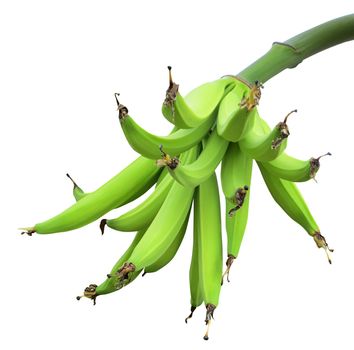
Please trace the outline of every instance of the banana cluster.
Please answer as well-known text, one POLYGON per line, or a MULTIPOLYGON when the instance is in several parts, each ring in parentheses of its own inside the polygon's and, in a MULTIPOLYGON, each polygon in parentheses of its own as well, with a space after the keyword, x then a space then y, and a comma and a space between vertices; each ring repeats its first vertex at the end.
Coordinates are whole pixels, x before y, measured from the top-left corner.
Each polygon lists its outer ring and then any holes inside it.
POLYGON ((114 230, 137 232, 131 244, 118 260, 101 284, 90 284, 77 299, 83 296, 96 301, 97 296, 115 292, 130 283, 141 274, 153 273, 167 265, 175 256, 185 235, 190 215, 193 209, 193 247, 189 272, 191 312, 186 321, 191 318, 195 309, 204 303, 206 310, 205 322, 208 328, 203 339, 208 339, 209 327, 219 300, 220 290, 225 276, 229 280, 230 267, 238 255, 247 224, 251 188, 252 168, 255 161, 260 170, 267 188, 278 205, 313 238, 317 246, 324 249, 331 264, 329 247, 298 188, 295 183, 314 179, 320 166, 320 157, 301 160, 285 154, 289 132, 287 121, 291 112, 280 122, 272 128, 258 115, 257 106, 261 97, 262 84, 258 81, 250 83, 233 76, 227 76, 196 88, 183 98, 179 91, 179 85, 173 81, 169 66, 169 84, 162 107, 162 114, 174 126, 168 136, 157 136, 145 130, 134 121, 127 108, 120 103, 116 93, 120 125, 129 144, 140 156, 127 167, 94 192, 85 193, 67 173, 74 186, 73 193, 77 203, 50 219, 25 229, 22 233, 49 234, 77 229, 102 217, 112 210, 135 200, 155 185, 154 191, 143 202, 117 218, 102 219, 99 226, 103 235, 106 226, 114 230), (227 248, 226 268, 223 273, 223 251, 219 188, 215 170, 221 163, 221 186, 226 204, 226 218, 227 248))

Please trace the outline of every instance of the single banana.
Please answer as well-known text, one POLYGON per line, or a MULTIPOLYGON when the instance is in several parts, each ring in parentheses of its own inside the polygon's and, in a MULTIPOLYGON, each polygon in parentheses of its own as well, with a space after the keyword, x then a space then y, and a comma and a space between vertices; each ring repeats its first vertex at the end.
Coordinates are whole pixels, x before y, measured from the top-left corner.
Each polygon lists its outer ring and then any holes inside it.
POLYGON ((77 184, 67 172, 66 176, 72 181, 73 185, 73 195, 76 201, 78 201, 84 197, 87 196, 88 193, 85 193, 77 184))
POLYGON ((183 98, 179 92, 179 85, 172 81, 171 67, 169 65, 169 86, 166 92, 166 96, 162 108, 162 112, 166 119, 181 129, 195 128, 203 124, 207 119, 214 119, 213 116, 222 98, 232 87, 235 83, 235 80, 229 77, 225 77, 202 85, 196 88, 183 98))
POLYGON ((261 94, 261 89, 262 85, 257 81, 251 88, 241 80, 235 79, 236 84, 233 88, 222 100, 219 107, 217 119, 217 130, 218 134, 227 140, 232 142, 236 142, 245 137, 252 129, 255 120, 256 108, 255 108, 259 101, 261 94))
MULTIPOLYGON (((108 220, 104 218, 100 224, 100 228, 103 235, 104 229, 106 225, 114 230, 123 231, 136 231, 149 226, 155 217, 166 198, 175 180, 167 173, 159 185, 155 189, 150 196, 136 207, 127 212, 115 219, 108 220)), ((184 161, 188 159, 188 153, 183 153, 180 159, 184 161)))
MULTIPOLYGON (((197 307, 203 303, 203 297, 199 273, 199 249, 200 227, 199 211, 194 203, 194 214, 193 237, 193 247, 189 273, 190 300, 191 307, 190 308, 190 313, 185 319, 186 324, 191 317, 192 318, 193 314, 197 307)), ((194 195, 196 196, 196 192, 194 195)))
POLYGON ((329 263, 331 263, 330 253, 334 250, 329 248, 325 238, 321 235, 320 230, 306 203, 295 183, 276 177, 267 170, 261 162, 257 162, 259 169, 271 195, 278 204, 286 213, 290 217, 296 222, 303 227, 306 232, 311 236, 312 236, 317 246, 325 250, 329 263))
POLYGON ((182 164, 178 159, 169 157, 168 155, 164 154, 161 162, 166 164, 170 173, 174 179, 184 186, 191 187, 195 187, 206 181, 211 176, 222 159, 227 149, 229 142, 218 135, 215 127, 207 141, 205 147, 196 161, 190 164, 182 164))
POLYGON ((190 212, 189 211, 182 226, 180 230, 175 238, 171 244, 160 258, 158 259, 152 264, 144 268, 143 276, 148 273, 151 273, 156 272, 167 265, 174 257, 176 254, 180 246, 185 235, 185 234, 188 224, 190 212))
MULTIPOLYGON (((163 204, 141 240, 135 248, 130 257, 122 266, 118 274, 121 281, 124 281, 132 272, 140 270, 155 263, 166 251, 170 246, 178 234, 189 212, 191 204, 193 198, 194 188, 185 187, 176 182, 174 182, 163 204)), ((197 146, 186 152, 188 153, 187 161, 192 162, 197 156, 199 147, 197 146)))
POLYGON ((139 157, 128 166, 102 186, 95 191, 88 194, 63 212, 46 221, 39 223, 32 227, 23 228, 22 234, 32 235, 33 233, 46 234, 67 231, 77 229, 94 221, 111 210, 127 203, 135 199, 144 193, 156 182, 161 170, 156 165, 154 161, 143 157, 139 157))
POLYGON ((143 156, 152 159, 157 159, 161 156, 160 145, 163 145, 164 150, 171 155, 175 156, 189 149, 199 143, 207 133, 208 133, 215 121, 215 118, 209 118, 195 128, 189 129, 178 129, 175 127, 169 136, 156 136, 146 131, 138 125, 128 113, 128 109, 118 102, 118 94, 115 95, 118 106, 120 123, 127 140, 132 148, 143 156))
POLYGON ((83 296, 93 300, 94 305, 96 304, 96 300, 97 296, 111 293, 117 291, 131 282, 141 273, 141 270, 133 273, 127 278, 122 281, 119 281, 117 274, 123 263, 128 260, 132 252, 141 239, 145 233, 147 229, 144 229, 137 232, 131 244, 119 259, 113 267, 111 271, 107 276, 107 278, 104 282, 97 286, 96 284, 91 284, 85 288, 83 295, 77 296, 77 300, 80 300, 83 296))
POLYGON ((197 233, 199 234, 198 239, 198 256, 199 274, 200 282, 204 303, 206 307, 206 317, 205 321, 207 326, 207 330, 203 339, 208 340, 208 334, 211 321, 213 317, 214 310, 218 305, 221 286, 222 270, 222 243, 221 228, 220 205, 218 185, 216 176, 214 172, 210 177, 197 188, 194 200, 195 211, 197 211, 198 225, 197 233))
POLYGON ((285 153, 282 154, 277 158, 269 162, 262 163, 265 168, 271 173, 275 176, 279 177, 286 180, 294 182, 303 182, 312 179, 316 181, 315 177, 320 167, 320 160, 323 156, 331 155, 330 151, 316 158, 312 157, 308 160, 302 160, 292 157, 285 153))
POLYGON ((226 216, 225 220, 227 236, 227 247, 228 257, 226 263, 226 269, 222 277, 226 276, 229 282, 229 274, 232 263, 237 258, 247 224, 249 207, 250 189, 252 172, 253 160, 241 150, 238 143, 230 143, 228 149, 222 162, 221 171, 221 180, 223 192, 226 200, 226 216))
MULTIPOLYGON (((277 158, 285 149, 287 145, 287 139, 290 134, 287 123, 287 118, 293 113, 298 111, 294 110, 288 113, 283 121, 278 123, 272 130, 265 134, 263 132, 259 133, 257 130, 253 130, 246 135, 240 142, 240 148, 250 157, 256 160, 264 162, 272 160, 277 158)), ((256 113, 255 123, 261 123, 258 113, 256 113)))

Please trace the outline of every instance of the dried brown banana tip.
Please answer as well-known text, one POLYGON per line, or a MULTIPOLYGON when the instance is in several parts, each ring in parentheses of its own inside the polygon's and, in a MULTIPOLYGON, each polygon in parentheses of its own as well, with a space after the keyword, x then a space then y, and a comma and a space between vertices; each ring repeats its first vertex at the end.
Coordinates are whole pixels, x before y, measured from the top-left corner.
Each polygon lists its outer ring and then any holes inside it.
POLYGON ((334 249, 331 249, 329 248, 325 238, 321 233, 317 232, 316 232, 313 237, 316 244, 318 248, 322 248, 325 250, 327 257, 329 263, 332 264, 332 260, 330 254, 330 253, 334 252, 334 249))

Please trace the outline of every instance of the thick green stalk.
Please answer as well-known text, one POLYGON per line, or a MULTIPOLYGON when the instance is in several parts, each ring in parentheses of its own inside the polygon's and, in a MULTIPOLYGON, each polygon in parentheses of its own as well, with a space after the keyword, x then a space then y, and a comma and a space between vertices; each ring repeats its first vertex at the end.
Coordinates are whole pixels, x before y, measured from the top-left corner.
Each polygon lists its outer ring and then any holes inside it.
POLYGON ((294 68, 305 59, 319 52, 347 41, 354 40, 354 14, 350 14, 324 23, 291 38, 284 42, 275 42, 268 52, 238 74, 237 77, 249 83, 252 83, 257 80, 263 83, 270 79, 282 71, 287 68, 294 68))

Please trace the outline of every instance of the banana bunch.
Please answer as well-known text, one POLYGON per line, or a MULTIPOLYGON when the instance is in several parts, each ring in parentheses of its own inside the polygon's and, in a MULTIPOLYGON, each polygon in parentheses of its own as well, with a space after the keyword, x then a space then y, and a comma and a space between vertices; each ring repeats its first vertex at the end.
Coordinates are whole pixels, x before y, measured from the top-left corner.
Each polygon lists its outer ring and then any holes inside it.
POLYGON ((136 232, 131 244, 113 266, 101 284, 90 284, 77 299, 84 297, 92 299, 95 305, 98 296, 114 292, 126 286, 139 276, 155 272, 166 266, 175 256, 186 234, 190 214, 193 213, 193 246, 189 271, 191 312, 185 321, 191 318, 196 308, 204 303, 206 311, 205 321, 208 328, 203 339, 208 339, 209 328, 219 301, 220 292, 224 277, 228 280, 231 266, 238 256, 248 220, 253 164, 256 161, 268 189, 277 204, 313 238, 317 247, 324 249, 331 264, 330 249, 298 188, 295 183, 314 179, 320 167, 320 157, 303 160, 297 159, 285 153, 289 132, 287 120, 292 111, 272 129, 259 115, 257 108, 263 86, 260 81, 248 82, 234 76, 226 76, 198 87, 185 96, 180 95, 179 86, 173 81, 169 66, 169 84, 162 106, 162 114, 173 126, 168 136, 158 136, 142 128, 129 113, 128 108, 119 102, 119 94, 115 94, 121 128, 129 144, 140 156, 123 170, 93 192, 84 192, 67 173, 73 184, 74 204, 54 217, 24 229, 22 234, 49 234, 77 229, 101 218, 99 227, 103 235, 106 227, 119 231, 136 232), (219 187, 215 170, 221 163, 221 187, 225 202, 226 250, 226 267, 223 273, 223 251, 219 187), (155 185, 151 194, 132 209, 116 218, 102 218, 113 209, 118 208, 137 199, 155 185))

